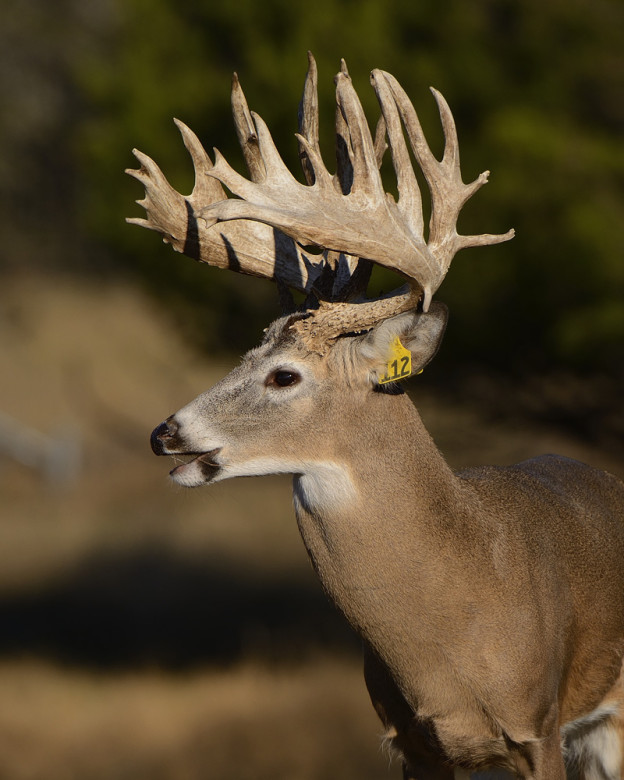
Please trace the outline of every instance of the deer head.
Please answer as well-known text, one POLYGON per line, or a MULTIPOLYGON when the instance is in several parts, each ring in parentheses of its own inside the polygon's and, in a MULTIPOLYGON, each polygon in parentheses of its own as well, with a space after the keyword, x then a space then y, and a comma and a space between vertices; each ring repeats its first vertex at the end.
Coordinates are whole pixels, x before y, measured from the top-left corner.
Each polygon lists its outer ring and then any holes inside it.
POLYGON ((299 114, 298 142, 305 183, 296 180, 284 164, 261 117, 250 112, 236 75, 233 81, 232 102, 235 127, 249 171, 249 179, 235 172, 217 150, 213 164, 194 134, 183 123, 176 121, 195 167, 195 185, 190 196, 184 197, 172 188, 154 161, 135 150, 141 169, 127 171, 144 185, 146 218, 127 221, 159 232, 175 249, 209 264, 274 280, 290 313, 269 328, 263 341, 228 378, 161 425, 153 434, 152 445, 157 454, 195 453, 195 460, 172 471, 174 478, 185 484, 197 484, 239 474, 299 470, 292 457, 282 453, 279 464, 266 458, 269 437, 280 434, 282 450, 298 436, 283 434, 288 419, 299 433, 304 423, 301 410, 330 381, 334 391, 375 388, 387 369, 390 346, 398 339, 411 353, 411 373, 418 372, 435 353, 444 330, 446 309, 430 302, 459 248, 498 243, 512 238, 513 230, 501 235, 459 236, 456 226, 460 208, 487 180, 487 172, 468 185, 462 182, 455 122, 444 98, 434 89, 446 143, 441 161, 435 158, 426 142, 416 112, 397 80, 385 71, 374 70, 370 77, 382 110, 373 139, 344 62, 336 78, 336 174, 329 173, 320 155, 318 125, 317 69, 311 54, 299 114), (385 296, 367 300, 366 288, 373 262, 403 275, 407 284, 385 296), (424 176, 431 194, 431 215, 426 239, 422 199, 410 157, 410 149, 424 176), (388 144, 398 189, 398 201, 384 191, 379 169, 388 144), (306 293, 306 304, 297 311, 290 306, 289 289, 306 293), (203 430, 198 422, 207 406, 211 409, 211 423, 203 430), (262 423, 262 438, 251 446, 259 419, 262 423), (216 409, 223 409, 227 420, 215 420, 216 409), (309 244, 322 248, 318 255, 305 250, 309 244), (237 197, 227 197, 224 188, 237 197))

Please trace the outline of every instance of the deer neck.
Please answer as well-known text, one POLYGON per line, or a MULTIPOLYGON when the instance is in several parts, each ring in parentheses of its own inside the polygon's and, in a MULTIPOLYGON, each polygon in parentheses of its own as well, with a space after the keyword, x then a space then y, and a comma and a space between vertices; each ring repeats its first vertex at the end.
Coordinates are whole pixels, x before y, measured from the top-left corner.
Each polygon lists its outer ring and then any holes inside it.
POLYGON ((368 405, 340 412, 343 423, 333 425, 333 461, 322 465, 318 472, 294 477, 294 502, 300 531, 314 567, 326 591, 364 639, 390 667, 396 679, 405 679, 405 689, 414 690, 413 680, 406 679, 416 674, 420 645, 431 640, 432 618, 441 608, 439 599, 453 599, 453 589, 446 574, 463 568, 459 558, 467 545, 462 536, 473 497, 459 478, 455 476, 435 446, 407 395, 393 396, 374 394, 368 405), (344 420, 347 413, 358 422, 344 438, 344 420), (327 489, 324 494, 322 481, 327 479, 327 489))
POLYGON ((365 536, 391 539, 397 533, 408 534, 409 538, 429 537, 439 523, 447 529, 449 522, 449 514, 457 504, 458 496, 464 489, 462 482, 452 471, 428 434, 415 407, 406 395, 392 396, 374 392, 364 405, 353 402, 353 408, 345 408, 344 400, 329 416, 326 432, 316 439, 331 442, 330 449, 325 448, 320 460, 293 479, 294 501, 305 542, 311 544, 310 552, 313 559, 324 553, 324 547, 318 550, 315 541, 320 534, 336 548, 348 543, 353 534, 344 534, 345 529, 360 529, 365 536), (354 420, 354 424, 345 427, 344 420, 354 420))

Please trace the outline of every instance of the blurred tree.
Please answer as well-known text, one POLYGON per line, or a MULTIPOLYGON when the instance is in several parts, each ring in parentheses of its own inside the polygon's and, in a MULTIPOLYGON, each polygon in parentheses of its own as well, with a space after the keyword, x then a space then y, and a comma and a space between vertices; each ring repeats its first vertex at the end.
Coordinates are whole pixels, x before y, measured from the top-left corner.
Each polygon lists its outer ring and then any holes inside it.
MULTIPOLYGON (((468 4, 447 0, 317 0, 315 4, 276 0, 215 3, 208 0, 60 0, 52 6, 44 0, 7 0, 0 30, 0 48, 7 67, 0 69, 0 85, 10 108, 0 119, 4 156, 0 168, 5 269, 17 264, 79 268, 84 272, 135 273, 206 347, 243 349, 255 340, 262 325, 277 312, 272 285, 255 280, 243 281, 176 256, 154 237, 124 224, 123 216, 140 213, 128 204, 141 195, 138 185, 122 176, 122 168, 133 163, 128 150, 135 145, 155 158, 175 185, 183 191, 191 189, 191 166, 170 118, 177 115, 196 131, 209 150, 214 143, 243 171, 229 115, 229 76, 238 70, 250 103, 266 119, 287 162, 296 170, 296 109, 305 72, 305 51, 312 49, 319 63, 323 148, 332 147, 333 101, 331 76, 344 55, 372 124, 379 112, 366 75, 373 66, 392 71, 413 98, 434 149, 440 152, 441 136, 434 104, 424 89, 434 83, 448 99, 458 122, 465 180, 487 167, 493 170, 492 182, 467 207, 460 226, 466 232, 501 232, 513 225, 518 235, 510 244, 460 254, 439 295, 451 305, 453 317, 442 358, 524 371, 567 366, 624 371, 624 266, 620 226, 624 216, 624 39, 624 5, 618 0, 483 0, 468 4)), ((387 287, 390 282, 379 273, 373 283, 387 287)))
POLYGON ((3 238, 1 269, 36 267, 42 269, 64 267, 84 261, 84 242, 88 238, 77 213, 81 195, 77 189, 79 162, 75 154, 76 132, 83 115, 83 96, 74 77, 74 69, 87 52, 94 55, 111 22, 107 0, 93 0, 88 8, 78 0, 61 0, 54 4, 39 0, 5 0, 0 9, 0 93, 2 104, 0 115, 0 226, 3 238))

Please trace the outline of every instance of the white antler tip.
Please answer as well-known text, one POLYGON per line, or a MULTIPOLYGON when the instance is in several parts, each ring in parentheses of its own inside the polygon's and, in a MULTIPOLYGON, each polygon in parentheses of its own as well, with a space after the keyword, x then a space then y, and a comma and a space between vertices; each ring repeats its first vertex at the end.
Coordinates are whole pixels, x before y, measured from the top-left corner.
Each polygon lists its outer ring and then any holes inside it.
POLYGON ((156 169, 158 167, 150 157, 136 148, 132 149, 132 153, 135 157, 145 168, 150 169, 148 168, 156 169))
POLYGON ((446 102, 441 92, 431 85, 429 88, 436 101, 442 100, 442 101, 446 102))

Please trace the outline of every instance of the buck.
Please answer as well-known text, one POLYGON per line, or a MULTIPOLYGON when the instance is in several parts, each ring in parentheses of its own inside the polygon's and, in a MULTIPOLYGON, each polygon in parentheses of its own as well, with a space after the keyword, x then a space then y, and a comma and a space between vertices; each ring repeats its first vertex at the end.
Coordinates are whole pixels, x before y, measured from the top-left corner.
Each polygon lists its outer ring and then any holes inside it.
POLYGON ((453 473, 427 433, 417 411, 396 380, 419 372, 435 355, 446 327, 447 309, 432 299, 458 249, 507 241, 514 234, 461 236, 455 227, 460 209, 488 178, 485 172, 469 185, 462 182, 455 124, 445 100, 434 90, 446 142, 441 161, 432 154, 409 98, 392 75, 376 69, 370 77, 382 111, 373 137, 344 63, 336 79, 337 170, 332 176, 322 161, 319 145, 316 65, 311 57, 300 108, 298 141, 305 183, 298 182, 286 168, 261 117, 250 112, 235 75, 232 93, 234 123, 251 178, 237 174, 217 151, 212 162, 191 130, 177 122, 197 174, 192 194, 186 198, 173 189, 152 159, 135 150, 141 169, 128 171, 144 185, 146 218, 128 220, 159 232, 175 249, 211 265, 276 281, 287 309, 228 376, 155 428, 151 442, 157 455, 188 456, 170 472, 174 482, 191 488, 238 476, 292 473, 295 511, 303 541, 325 590, 364 640, 366 685, 390 741, 401 756, 405 779, 459 780, 473 773, 538 780, 560 780, 566 776, 591 780, 623 778, 624 722, 624 485, 612 476, 567 458, 547 455, 506 467, 481 467, 453 473), (372 263, 391 268, 407 280, 404 287, 376 300, 365 298, 372 263), (398 200, 384 192, 379 168, 388 145, 396 177, 398 200), (410 150, 431 190, 431 214, 425 239, 422 203, 410 150), (302 308, 289 305, 291 288, 307 296, 302 308))

